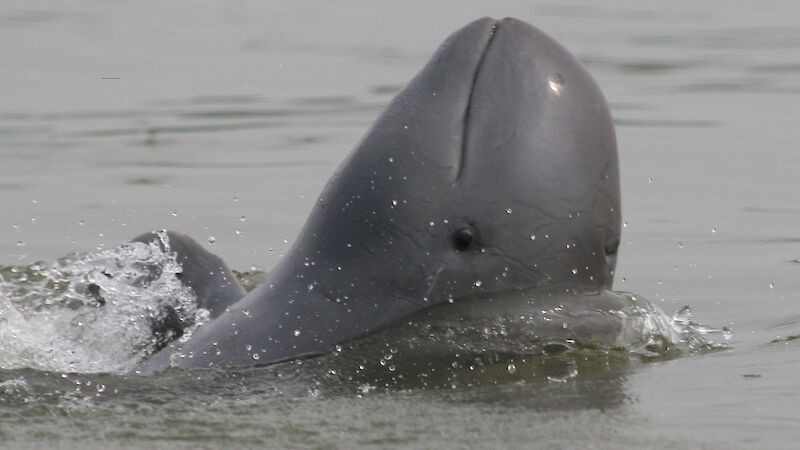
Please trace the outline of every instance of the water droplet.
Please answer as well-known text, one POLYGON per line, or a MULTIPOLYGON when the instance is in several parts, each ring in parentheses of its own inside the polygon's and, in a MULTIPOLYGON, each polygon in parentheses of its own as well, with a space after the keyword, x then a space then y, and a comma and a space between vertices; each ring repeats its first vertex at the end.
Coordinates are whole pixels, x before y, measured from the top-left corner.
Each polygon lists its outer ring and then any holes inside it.
POLYGON ((260 357, 258 353, 253 353, 252 356, 253 360, 259 360, 260 357))
POLYGON ((214 236, 209 236, 207 240, 209 244, 209 245, 213 245, 215 243, 216 239, 214 236))
POLYGON ((252 349, 252 345, 248 344, 245 347, 247 351, 251 351, 252 349))
POLYGON ((684 246, 684 244, 683 243, 679 241, 678 243, 678 247, 681 248, 685 247, 684 246))
POLYGON ((648 183, 650 184, 654 183, 654 179, 653 177, 649 177, 648 179, 648 183))
POLYGON ((773 289, 775 288, 775 284, 771 282, 769 284, 769 289, 773 289))
POLYGON ((507 369, 509 374, 514 374, 516 371, 516 367, 514 363, 512 362, 508 364, 507 369))
POLYGON ((296 337, 300 335, 301 333, 301 331, 299 329, 295 329, 293 333, 296 337))
POLYGON ((536 236, 535 235, 531 235, 530 238, 531 241, 536 240, 536 236))
POLYGON ((474 282, 474 286, 476 287, 480 287, 482 283, 482 281, 481 280, 477 280, 474 282))
POLYGON ((177 217, 178 215, 177 211, 175 210, 174 209, 171 213, 171 214, 173 217, 177 217))
POLYGON ((241 216, 240 219, 241 222, 246 222, 247 218, 246 220, 246 216, 241 216))
POLYGON ((572 273, 576 275, 578 273, 578 269, 577 268, 573 268, 572 271, 572 273))
POLYGON ((510 208, 509 208, 506 210, 507 214, 511 214, 512 213, 512 209, 510 208))
POLYGON ((314 289, 314 285, 313 284, 309 284, 307 287, 308 291, 312 291, 314 289))
POLYGON ((398 202, 397 200, 392 200, 391 202, 393 206, 397 206, 398 202))
POLYGON ((17 241, 16 244, 18 247, 24 247, 26 244, 26 242, 21 240, 19 241, 17 241))
POLYGON ((673 320, 678 323, 685 324, 689 324, 691 317, 691 309, 688 305, 683 307, 679 310, 673 315, 673 320))
POLYGON ((394 159, 391 157, 389 157, 388 160, 391 164, 392 163, 394 162, 394 159))
POLYGON ((712 234, 716 234, 717 233, 717 229, 716 228, 712 228, 711 230, 712 234))

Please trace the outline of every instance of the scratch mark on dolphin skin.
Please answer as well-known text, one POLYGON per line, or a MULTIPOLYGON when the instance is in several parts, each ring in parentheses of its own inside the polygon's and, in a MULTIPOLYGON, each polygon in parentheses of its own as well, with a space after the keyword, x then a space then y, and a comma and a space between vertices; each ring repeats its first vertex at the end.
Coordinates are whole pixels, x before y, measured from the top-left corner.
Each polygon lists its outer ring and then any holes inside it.
POLYGON ((436 270, 433 275, 429 276, 428 287, 424 294, 423 302, 426 302, 430 300, 430 296, 436 286, 438 282, 439 277, 442 272, 444 268, 444 264, 439 264, 436 270))

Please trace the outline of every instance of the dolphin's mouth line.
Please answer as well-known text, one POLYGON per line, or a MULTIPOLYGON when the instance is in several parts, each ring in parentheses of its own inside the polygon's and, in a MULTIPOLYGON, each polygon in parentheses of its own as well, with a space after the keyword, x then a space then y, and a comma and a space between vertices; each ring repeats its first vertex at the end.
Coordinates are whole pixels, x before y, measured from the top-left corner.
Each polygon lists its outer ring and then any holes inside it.
POLYGON ((469 95, 464 115, 462 136, 461 145, 461 155, 455 181, 459 181, 466 163, 466 156, 469 128, 469 123, 471 116, 471 112, 473 97, 480 72, 487 54, 496 34, 497 34, 501 21, 495 20, 490 30, 488 39, 485 44, 483 51, 475 69, 470 87, 469 95))

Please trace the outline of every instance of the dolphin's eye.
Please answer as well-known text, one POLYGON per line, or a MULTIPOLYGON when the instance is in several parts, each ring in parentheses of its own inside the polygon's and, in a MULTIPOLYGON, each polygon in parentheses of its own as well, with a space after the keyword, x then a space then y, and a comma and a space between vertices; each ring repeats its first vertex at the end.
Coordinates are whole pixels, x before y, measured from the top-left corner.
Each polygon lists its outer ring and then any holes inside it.
POLYGON ((465 226, 456 230, 453 235, 453 243, 456 249, 460 251, 466 250, 470 248, 474 242, 475 238, 475 234, 474 229, 470 226, 465 226))

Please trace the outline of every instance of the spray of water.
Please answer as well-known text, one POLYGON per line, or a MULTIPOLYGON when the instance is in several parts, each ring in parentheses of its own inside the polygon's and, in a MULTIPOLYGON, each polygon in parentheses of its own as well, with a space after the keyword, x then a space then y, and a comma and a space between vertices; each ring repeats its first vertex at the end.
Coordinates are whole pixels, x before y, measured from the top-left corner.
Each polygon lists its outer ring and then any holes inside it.
POLYGON ((207 319, 207 311, 197 308, 193 290, 182 285, 176 274, 182 271, 174 254, 170 253, 166 234, 161 233, 162 244, 131 242, 116 248, 92 253, 76 254, 60 259, 52 264, 37 263, 27 266, 0 266, 0 369, 31 368, 50 371, 73 372, 126 372, 142 360, 174 339, 188 336, 194 328, 207 319))

